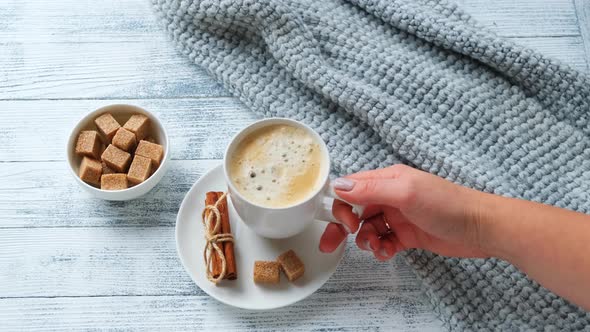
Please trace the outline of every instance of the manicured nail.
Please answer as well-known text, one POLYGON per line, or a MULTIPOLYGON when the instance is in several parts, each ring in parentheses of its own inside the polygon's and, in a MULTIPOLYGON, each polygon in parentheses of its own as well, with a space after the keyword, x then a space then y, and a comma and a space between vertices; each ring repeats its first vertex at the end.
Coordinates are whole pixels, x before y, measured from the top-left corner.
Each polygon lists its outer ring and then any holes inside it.
POLYGON ((343 191, 350 191, 354 188, 355 182, 349 179, 343 178, 338 178, 333 181, 333 185, 334 189, 340 190, 343 191))

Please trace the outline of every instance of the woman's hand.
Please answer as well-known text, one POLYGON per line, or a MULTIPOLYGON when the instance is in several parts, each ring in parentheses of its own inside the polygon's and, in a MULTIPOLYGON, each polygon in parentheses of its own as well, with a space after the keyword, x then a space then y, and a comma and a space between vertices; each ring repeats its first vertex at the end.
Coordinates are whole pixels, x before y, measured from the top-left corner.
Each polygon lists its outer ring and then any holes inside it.
POLYGON ((475 257, 489 257, 481 245, 481 223, 479 203, 481 192, 457 185, 434 175, 403 165, 397 165, 387 168, 357 173, 334 181, 335 192, 341 198, 349 203, 367 206, 360 219, 352 213, 351 205, 335 199, 332 215, 346 227, 333 223, 328 225, 320 241, 320 250, 324 252, 333 252, 349 233, 357 232, 356 243, 360 249, 372 251, 378 260, 388 260, 400 251, 412 248, 422 248, 446 256, 475 257))
POLYGON ((457 185, 436 176, 402 165, 396 165, 388 168, 354 174, 334 181, 335 193, 347 202, 368 206, 360 219, 351 212, 351 206, 341 201, 335 201, 333 208, 334 217, 347 226, 332 223, 328 225, 320 241, 320 251, 333 252, 349 233, 357 232, 356 243, 361 249, 372 251, 378 260, 388 260, 399 251, 411 248, 421 248, 444 256, 467 257, 496 257, 509 261, 542 285, 590 311, 590 234, 590 216, 585 214, 538 203, 480 192, 457 185))

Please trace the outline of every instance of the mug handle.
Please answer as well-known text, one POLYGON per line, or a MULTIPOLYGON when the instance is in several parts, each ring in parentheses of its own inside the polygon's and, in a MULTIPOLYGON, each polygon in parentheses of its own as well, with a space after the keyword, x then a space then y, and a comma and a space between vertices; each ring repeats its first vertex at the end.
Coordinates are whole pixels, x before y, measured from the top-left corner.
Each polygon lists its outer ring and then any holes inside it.
POLYGON ((341 222, 337 221, 334 217, 332 213, 332 206, 334 199, 338 199, 343 201, 347 203, 352 206, 352 212, 359 217, 363 214, 365 207, 360 205, 354 204, 349 203, 342 199, 337 196, 335 192, 331 182, 327 186, 323 193, 322 201, 321 203, 322 205, 318 211, 315 220, 331 223, 343 224, 341 222))

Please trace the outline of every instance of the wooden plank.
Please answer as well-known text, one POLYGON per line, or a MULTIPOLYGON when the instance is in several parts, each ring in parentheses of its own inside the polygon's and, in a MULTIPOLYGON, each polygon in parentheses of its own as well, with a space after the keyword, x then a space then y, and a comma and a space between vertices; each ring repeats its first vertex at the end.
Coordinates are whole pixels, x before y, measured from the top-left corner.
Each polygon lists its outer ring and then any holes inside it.
MULTIPOLYGON (((173 295, 206 295, 192 281, 183 268, 177 256, 174 237, 174 227, 64 227, 58 228, 21 228, 0 230, 0 264, 6 268, 0 269, 0 298, 65 296, 72 297, 90 296, 173 295)), ((346 288, 348 295, 364 291, 376 293, 387 290, 411 297, 417 296, 420 291, 420 285, 414 274, 400 258, 388 263, 377 262, 370 253, 357 249, 351 237, 345 257, 335 274, 322 289, 321 293, 332 294, 346 288)))
MULTIPOLYGON (((225 314, 232 316, 237 312, 245 312, 221 305, 204 294, 188 277, 176 256, 173 227, 121 228, 52 228, 0 229, 0 263, 7 268, 0 270, 0 318, 5 326, 29 329, 41 326, 82 328, 99 324, 103 328, 137 323, 155 326, 151 320, 145 321, 142 316, 157 316, 159 324, 211 324, 216 321, 223 327, 235 328, 244 322, 225 318, 225 314), (195 321, 186 322, 188 315, 195 321), (210 321, 216 315, 224 316, 210 321)), ((331 327, 390 326, 405 327, 435 327, 437 323, 429 310, 416 278, 407 265, 398 259, 388 263, 378 263, 368 253, 355 249, 351 240, 344 259, 333 277, 312 297, 294 306, 267 313, 248 313, 247 319, 256 321, 260 319, 265 321, 284 317, 286 325, 305 321, 303 328, 327 326, 331 327), (355 311, 354 318, 346 318, 351 309, 355 311)))
POLYGON ((159 184, 141 199, 125 202, 110 202, 97 199, 85 192, 76 182, 66 165, 62 162, 4 163, 0 163, 0 228, 23 227, 51 227, 106 226, 116 227, 125 226, 173 226, 182 200, 194 182, 211 168, 221 163, 217 160, 202 160, 198 161, 172 161, 167 172, 159 184))
MULTIPOLYGON (((150 7, 150 1, 137 0, 117 1, 101 1, 100 6, 89 0, 22 1, 16 0, 2 0, 0 6, 0 42, 9 43, 69 42, 84 43, 155 41, 159 43, 165 39, 163 26, 158 23, 150 7)), ((476 19, 504 36, 564 36, 579 35, 576 17, 572 2, 568 0, 515 0, 458 0, 459 4, 476 19)))
MULTIPOLYGON (((130 103, 142 106, 160 116, 169 130, 173 144, 173 159, 191 159, 220 158, 225 146, 232 134, 247 124, 255 120, 255 116, 239 102, 230 98, 204 98, 206 99, 154 100, 54 100, 22 101, 0 101, 0 105, 3 115, 0 119, 0 125, 3 129, 0 147, 0 161, 32 161, 65 160, 64 143, 75 124, 85 113, 107 104, 116 103, 130 103)), ((541 43, 539 38, 533 39, 522 39, 522 43, 537 49, 546 54, 562 58, 566 53, 571 55, 561 59, 580 70, 587 70, 580 38, 570 39, 564 44, 541 43)))
MULTIPOLYGON (((426 305, 417 281, 407 267, 399 261, 383 264, 376 263, 364 253, 349 247, 342 265, 329 283, 307 300, 293 306, 269 312, 251 312, 229 308, 204 295, 185 274, 175 254, 172 226, 182 197, 196 179, 219 161, 199 160, 195 161, 173 161, 169 172, 158 186, 143 199, 130 202, 103 202, 85 195, 74 182, 63 162, 0 162, 0 267, 0 319, 6 330, 104 329, 177 330, 199 329, 302 330, 351 330, 368 329, 429 331, 441 327, 426 305)), ((179 98, 228 95, 212 79, 173 50, 149 9, 149 2, 144 0, 91 2, 87 0, 26 1, 2 0, 0 9, 0 99, 97 98, 179 98)), ((501 0, 490 3, 484 0, 461 0, 468 12, 495 31, 563 60, 582 70, 587 70, 580 36, 570 1, 501 0)), ((63 160, 63 144, 76 120, 86 112, 118 100, 0 101, 0 161, 63 160)), ((242 126, 254 120, 254 116, 233 99, 123 100, 149 108, 163 119, 171 132, 174 159, 219 158, 230 135, 242 126)), ((575 0, 578 9, 583 0, 575 0)))
POLYGON ((578 25, 582 39, 583 39, 586 57, 587 63, 590 67, 590 1, 586 0, 574 0, 574 3, 578 21, 578 25))
MULTIPOLYGON (((141 43, 83 43, 79 44, 45 43, 24 44, 18 43, 0 45, 0 99, 69 99, 92 98, 111 99, 122 98, 177 98, 229 96, 227 92, 202 70, 198 66, 191 64, 185 56, 178 54, 169 43, 143 42, 141 43)), ((585 57, 583 44, 579 36, 572 37, 515 38, 515 43, 523 43, 556 57, 581 69, 585 68, 585 57)))
MULTIPOLYGON (((177 100, 164 99, 160 100, 76 100, 0 101, 0 107, 4 115, 0 118, 0 124, 4 130, 0 137, 4 141, 0 146, 0 161, 22 161, 63 159, 63 144, 75 122, 85 113, 106 104, 122 102, 138 104, 161 115, 171 130, 172 140, 178 142, 173 151, 173 158, 182 159, 219 158, 224 145, 230 135, 244 125, 254 120, 254 116, 240 103, 231 99, 187 99, 177 100), (29 139, 20 132, 31 132, 44 139, 29 139), (173 130, 181 128, 191 128, 192 130, 173 130), (30 121, 33 119, 42 119, 45 121, 30 121)), ((548 56, 554 57, 579 70, 588 72, 582 37, 570 37, 554 38, 545 38, 516 38, 516 42, 533 48, 548 56)), ((183 97, 188 90, 177 86, 172 82, 166 90, 176 97, 183 97)), ((7 90, 0 88, 0 95, 7 90)), ((60 88, 55 91, 64 91, 60 88)))
POLYGON ((172 45, 166 42, 147 41, 139 43, 14 43, 0 45, 0 99, 79 98, 134 98, 228 96, 227 92, 202 70, 189 62, 188 58, 177 53, 172 45))
POLYGON ((457 4, 479 22, 502 36, 508 37, 559 36, 575 36, 579 35, 575 11, 571 0, 515 0, 454 0, 457 4))
POLYGON ((224 150, 232 135, 246 125, 256 120, 255 115, 234 98, 203 98, 196 99, 122 100, 49 100, 27 101, 0 101, 0 129, 0 161, 32 161, 65 160, 65 145, 72 129, 83 116, 94 109, 110 104, 124 103, 137 105, 152 112, 161 119, 170 136, 172 159, 217 159, 222 158, 224 150))
MULTIPOLYGON (((205 317, 229 309, 204 296, 184 272, 176 256, 173 228, 159 225, 174 225, 176 212, 184 194, 199 175, 220 161, 175 161, 163 182, 144 198, 129 202, 106 202, 87 197, 71 180, 60 183, 68 173, 53 163, 1 163, 0 190, 0 267, 0 317, 4 326, 24 329, 64 327, 81 328, 88 326, 111 327, 102 323, 141 328, 155 325, 141 318, 142 314, 159 317, 158 322, 167 326, 210 326, 205 317), (103 225, 114 227, 35 227, 40 225, 64 226, 103 225), (29 228, 6 228, 19 222, 29 228), (160 309, 171 315, 161 317, 160 309), (14 166, 13 171, 6 171, 6 166, 14 166), (149 325, 134 325, 140 321, 149 325), (167 298, 163 295, 182 295, 167 298)), ((351 242, 345 258, 337 272, 319 292, 308 300, 286 310, 289 315, 307 315, 323 307, 322 318, 306 319, 304 328, 329 323, 331 327, 340 326, 354 328, 363 317, 374 319, 374 326, 407 328, 415 325, 418 330, 437 326, 437 322, 425 303, 419 284, 407 266, 398 261, 385 264, 375 262, 368 253, 358 251, 351 242), (352 306, 359 315, 355 320, 344 320, 352 306)), ((234 328, 243 322, 226 325, 222 318, 220 327, 234 328)), ((276 318, 275 313, 259 318, 267 321, 276 318)), ((302 318, 292 317, 286 323, 295 323, 302 318)))
POLYGON ((70 42, 79 43, 126 42, 149 41, 155 39, 162 40, 166 37, 163 26, 158 23, 154 14, 151 9, 151 1, 135 0, 120 1, 116 0, 96 2, 88 0, 22 1, 17 0, 2 0, 0 4, 0 41, 5 42, 70 42))
MULTIPOLYGON (((87 1, 65 0, 29 3, 16 1, 1 2, 0 19, 5 19, 4 24, 0 25, 0 40, 4 43, 0 49, 0 99, 79 98, 140 98, 214 96, 228 96, 227 92, 217 84, 203 71, 176 52, 170 43, 166 41, 146 2, 139 0, 126 2, 110 1, 98 7, 87 1), (91 36, 102 36, 100 40, 91 36), (138 33, 147 37, 137 37, 138 33)), ((503 35, 516 37, 529 36, 570 36, 565 38, 541 39, 532 43, 540 48, 545 47, 556 50, 568 46, 556 56, 576 65, 580 63, 579 50, 574 47, 580 38, 575 12, 570 1, 553 0, 540 4, 534 0, 513 2, 505 0, 492 5, 483 0, 464 0, 463 5, 478 19, 503 35), (554 30, 545 31, 547 27, 554 30)))
POLYGON ((588 73, 588 64, 586 60, 586 55, 584 49, 584 40, 579 36, 575 37, 547 37, 531 38, 527 37, 521 38, 511 38, 514 42, 531 48, 546 56, 554 58, 580 71, 588 73))
POLYGON ((90 296, 121 295, 139 295, 186 294, 205 295, 184 272, 176 253, 174 237, 174 227, 150 227, 144 228, 130 227, 102 227, 98 228, 24 228, 0 230, 0 264, 5 267, 0 273, 0 298, 15 297, 90 296))
POLYGON ((347 293, 343 288, 341 292, 332 294, 318 293, 303 301, 288 307, 269 311, 249 311, 232 308, 221 304, 207 296, 167 296, 64 298, 33 298, 0 300, 0 318, 5 330, 40 331, 71 330, 124 330, 155 331, 237 331, 359 331, 439 331, 443 328, 432 312, 423 307, 418 298, 412 299, 389 290, 385 292, 364 292, 360 295, 347 293))

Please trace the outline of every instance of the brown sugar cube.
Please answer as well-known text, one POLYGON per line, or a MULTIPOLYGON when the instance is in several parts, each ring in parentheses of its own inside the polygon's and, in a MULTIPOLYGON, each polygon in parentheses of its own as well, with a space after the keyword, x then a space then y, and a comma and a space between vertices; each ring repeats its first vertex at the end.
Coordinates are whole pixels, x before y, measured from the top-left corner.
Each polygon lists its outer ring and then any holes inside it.
MULTIPOLYGON (((149 142, 152 143, 156 143, 157 145, 156 139, 151 136, 144 139, 144 140, 149 142)), ((154 174, 157 169, 156 167, 152 167, 151 173, 150 176, 154 174)))
POLYGON ((155 168, 159 167, 163 157, 164 152, 162 146, 158 144, 153 143, 143 140, 142 139, 139 143, 135 152, 135 154, 150 158, 152 162, 153 167, 155 168))
POLYGON ((101 161, 102 170, 102 174, 111 174, 115 173, 115 171, 108 167, 104 161, 101 161))
POLYGON ((301 277, 305 273, 305 268, 303 263, 293 250, 289 250, 279 256, 277 260, 288 279, 292 282, 301 277))
POLYGON ((121 126, 110 113, 105 113, 100 116, 94 120, 95 123, 98 129, 101 134, 106 139, 106 143, 110 143, 118 130, 121 126))
POLYGON ((131 132, 123 128, 119 128, 114 136, 112 140, 112 144, 121 149, 128 152, 132 152, 135 148, 137 143, 135 135, 131 132))
POLYGON ((92 159, 88 157, 83 157, 79 170, 79 177, 85 182, 99 186, 102 173, 102 169, 101 164, 98 160, 92 159))
POLYGON ((124 124, 123 128, 124 128, 134 133, 138 141, 142 140, 149 134, 150 128, 150 121, 148 117, 142 114, 135 114, 130 117, 130 119, 124 124))
POLYGON ((91 157, 95 159, 99 159, 101 154, 102 144, 99 135, 96 131, 83 131, 79 134, 75 149, 75 154, 83 156, 91 157))
POLYGON ((117 173, 113 174, 106 174, 101 177, 100 185, 102 190, 120 190, 128 188, 127 179, 127 175, 123 173, 117 173))
POLYGON ((129 153, 122 150, 111 144, 110 144, 103 153, 100 160, 104 161, 107 166, 117 172, 126 172, 131 161, 131 156, 129 153))
POLYGON ((139 155, 135 155, 132 162, 127 175, 128 180, 131 184, 135 185, 140 183, 146 180, 151 174, 151 162, 150 158, 144 157, 139 155))
POLYGON ((278 284, 280 281, 280 266, 278 262, 270 261, 255 261, 254 268, 254 282, 257 283, 278 284))

